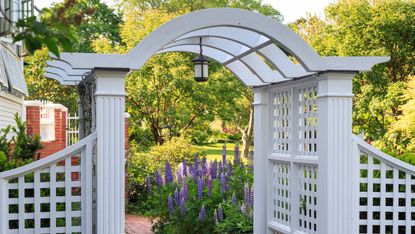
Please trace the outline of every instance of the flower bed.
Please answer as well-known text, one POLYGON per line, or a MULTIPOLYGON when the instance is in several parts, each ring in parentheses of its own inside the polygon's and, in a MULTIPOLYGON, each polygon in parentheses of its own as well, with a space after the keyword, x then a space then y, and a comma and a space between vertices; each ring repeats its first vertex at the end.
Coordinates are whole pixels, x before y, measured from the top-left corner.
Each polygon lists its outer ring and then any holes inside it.
POLYGON ((160 171, 156 171, 153 177, 148 176, 146 184, 149 194, 148 205, 153 208, 147 212, 153 219, 153 231, 156 233, 252 233, 253 229, 253 172, 252 168, 243 164, 240 159, 240 155, 238 147, 235 148, 233 164, 226 157, 226 150, 224 146, 222 158, 219 162, 215 161, 211 162, 196 155, 192 164, 189 163, 185 160, 180 164, 173 175, 173 171, 169 162, 165 162, 164 172, 164 176, 160 171))

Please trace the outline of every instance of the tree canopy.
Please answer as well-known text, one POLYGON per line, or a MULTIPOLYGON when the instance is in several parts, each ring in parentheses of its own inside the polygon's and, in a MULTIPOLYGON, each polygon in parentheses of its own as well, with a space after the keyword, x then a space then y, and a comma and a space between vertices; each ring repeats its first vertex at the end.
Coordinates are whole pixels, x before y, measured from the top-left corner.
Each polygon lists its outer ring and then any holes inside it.
POLYGON ((390 62, 378 65, 370 72, 357 75, 354 80, 354 92, 353 131, 358 134, 363 133, 367 141, 371 141, 383 148, 396 151, 404 148, 404 141, 391 138, 389 133, 402 114, 408 100, 405 96, 405 90, 411 76, 415 71, 415 28, 415 2, 394 0, 366 1, 343 0, 326 8, 326 20, 321 20, 314 16, 299 19, 290 26, 301 35, 322 55, 353 56, 391 56, 390 62))

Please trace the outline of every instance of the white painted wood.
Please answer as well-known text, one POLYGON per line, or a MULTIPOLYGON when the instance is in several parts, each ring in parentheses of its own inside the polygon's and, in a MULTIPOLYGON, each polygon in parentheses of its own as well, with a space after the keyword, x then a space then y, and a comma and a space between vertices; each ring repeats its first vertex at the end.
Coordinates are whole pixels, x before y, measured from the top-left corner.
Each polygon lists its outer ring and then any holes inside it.
POLYGON ((356 232, 352 229, 352 207, 353 203, 351 191, 352 191, 352 169, 351 150, 352 146, 351 141, 352 134, 351 130, 352 124, 352 85, 353 73, 326 73, 319 76, 318 97, 318 118, 317 153, 319 158, 318 191, 318 200, 319 208, 317 229, 318 233, 327 234, 335 233, 340 234, 346 234, 356 232))
POLYGON ((359 175, 360 184, 355 186, 357 189, 362 183, 366 183, 368 188, 376 189, 377 191, 368 190, 367 192, 360 190, 357 195, 360 200, 370 198, 374 201, 378 199, 380 203, 379 205, 369 201, 365 204, 357 206, 356 214, 360 216, 358 221, 359 229, 363 232, 368 231, 383 233, 413 233, 415 229, 415 221, 412 217, 415 212, 415 205, 413 205, 415 198, 414 187, 415 189, 415 182, 413 166, 405 163, 381 152, 356 136, 353 136, 353 141, 357 149, 360 160, 358 164, 361 171, 367 171, 368 177, 359 175), (373 211, 373 214, 378 213, 376 218, 374 215, 365 217, 363 214, 367 211, 373 211))
POLYGON ((308 72, 307 72, 302 66, 298 64, 294 64, 288 56, 279 48, 275 44, 271 44, 263 48, 259 49, 259 53, 263 54, 285 77, 292 77, 290 78, 307 76, 312 74, 314 73, 308 72))
POLYGON ((8 206, 7 202, 8 198, 8 194, 7 181, 3 179, 0 179, 0 234, 4 234, 7 233, 8 225, 7 221, 8 219, 8 206))
POLYGON ((96 213, 97 221, 97 233, 103 234, 124 233, 124 203, 125 153, 124 145, 125 141, 124 133, 125 91, 125 83, 124 78, 128 71, 123 70, 119 71, 102 70, 96 69, 93 74, 96 86, 95 98, 96 102, 96 120, 97 142, 97 186, 97 209, 96 213))
POLYGON ((268 219, 267 216, 267 204, 269 193, 265 193, 264 191, 268 191, 267 186, 268 162, 267 157, 268 153, 268 137, 269 133, 268 118, 268 104, 269 100, 268 93, 266 88, 256 88, 254 91, 254 142, 255 153, 254 151, 254 181, 255 185, 254 194, 254 234, 263 234, 268 233, 267 226, 268 219))
POLYGON ((36 161, 30 164, 11 170, 3 172, 0 173, 0 179, 6 179, 18 177, 26 173, 31 172, 42 169, 46 167, 50 164, 53 164, 58 162, 64 159, 68 155, 77 153, 82 148, 89 142, 92 140, 90 139, 96 138, 96 133, 92 133, 92 134, 71 146, 50 156, 36 161))
POLYGON ((264 43, 270 39, 253 31, 243 29, 243 28, 230 27, 222 26, 217 27, 213 27, 201 29, 194 31, 189 32, 177 38, 175 41, 195 37, 203 37, 207 35, 210 37, 224 38, 225 39, 234 41, 242 44, 247 47, 252 48, 264 43))
POLYGON ((94 133, 79 142, 66 149, 51 156, 20 168, 5 172, 0 173, 0 220, 2 225, 0 229, 0 234, 19 233, 92 233, 92 180, 92 149, 97 135, 94 133), (7 214, 12 206, 18 206, 18 213, 7 214), (19 224, 17 228, 9 227, 9 221, 15 224, 19 224), (50 224, 46 227, 42 227, 41 223, 45 224, 45 221, 50 224), (81 165, 78 164, 79 160, 83 162, 81 165), (9 192, 13 197, 8 197, 9 192))

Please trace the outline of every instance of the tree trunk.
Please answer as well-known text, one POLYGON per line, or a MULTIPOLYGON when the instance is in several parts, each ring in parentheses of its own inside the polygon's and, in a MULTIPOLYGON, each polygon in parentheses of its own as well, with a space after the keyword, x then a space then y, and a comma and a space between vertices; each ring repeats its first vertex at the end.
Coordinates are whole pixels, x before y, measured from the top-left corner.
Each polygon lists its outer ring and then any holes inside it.
POLYGON ((153 134, 154 138, 156 144, 161 145, 164 143, 164 139, 161 133, 161 130, 157 123, 153 120, 151 126, 151 130, 153 134))
POLYGON ((253 106, 251 106, 249 111, 250 111, 249 117, 249 121, 247 126, 241 131, 242 135, 242 157, 249 157, 249 152, 250 146, 252 142, 253 135, 254 115, 253 106))

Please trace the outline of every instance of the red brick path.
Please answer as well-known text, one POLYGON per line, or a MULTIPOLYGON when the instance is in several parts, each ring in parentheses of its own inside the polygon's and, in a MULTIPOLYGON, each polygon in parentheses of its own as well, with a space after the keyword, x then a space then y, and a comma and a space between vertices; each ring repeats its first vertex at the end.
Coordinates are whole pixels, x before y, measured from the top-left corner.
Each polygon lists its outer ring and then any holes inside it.
POLYGON ((147 218, 139 216, 128 214, 127 213, 125 217, 126 221, 126 226, 125 224, 127 234, 152 234, 151 227, 152 226, 150 222, 147 218))

